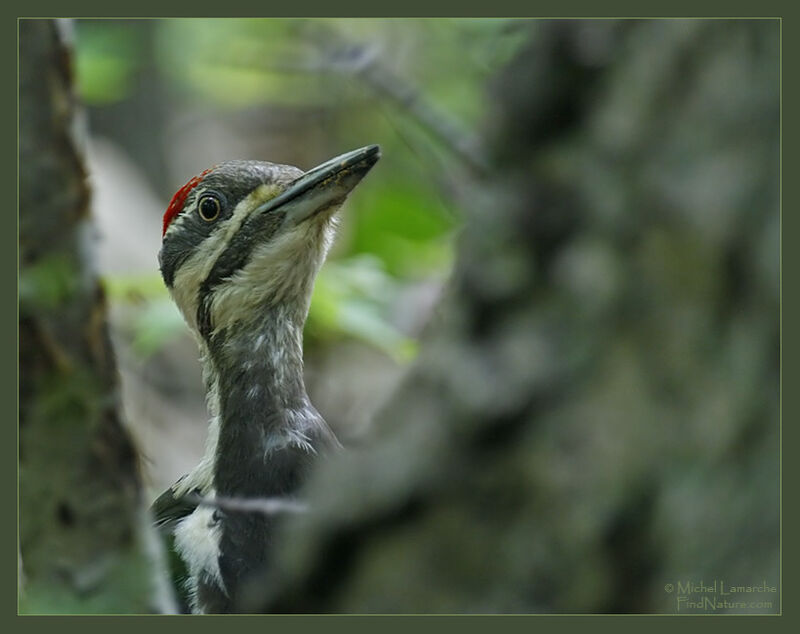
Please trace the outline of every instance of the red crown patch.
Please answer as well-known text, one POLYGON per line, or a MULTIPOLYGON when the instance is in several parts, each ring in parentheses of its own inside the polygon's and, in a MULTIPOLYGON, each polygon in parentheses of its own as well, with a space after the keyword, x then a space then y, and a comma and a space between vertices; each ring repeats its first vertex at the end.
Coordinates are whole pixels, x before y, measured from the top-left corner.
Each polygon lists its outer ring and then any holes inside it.
POLYGON ((162 237, 164 236, 171 223, 183 208, 189 194, 213 168, 205 169, 201 174, 192 178, 174 194, 163 217, 162 237))

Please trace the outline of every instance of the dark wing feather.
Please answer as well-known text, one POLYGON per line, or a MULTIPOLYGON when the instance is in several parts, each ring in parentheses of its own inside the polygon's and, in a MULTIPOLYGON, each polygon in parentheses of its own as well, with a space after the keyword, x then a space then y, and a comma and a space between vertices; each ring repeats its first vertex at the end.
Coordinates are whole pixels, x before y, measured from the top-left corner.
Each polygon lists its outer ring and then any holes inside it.
POLYGON ((179 496, 174 495, 177 485, 187 476, 184 476, 160 495, 151 505, 151 512, 155 526, 163 532, 170 533, 174 530, 176 522, 192 513, 197 508, 200 491, 196 489, 187 494, 179 496))
POLYGON ((187 495, 176 496, 174 492, 177 486, 186 476, 184 476, 159 496, 152 504, 150 508, 154 524, 159 529, 167 557, 167 566, 180 613, 190 613, 190 595, 188 585, 188 571, 184 561, 177 553, 174 542, 173 530, 178 521, 192 513, 196 509, 199 491, 195 490, 187 495))

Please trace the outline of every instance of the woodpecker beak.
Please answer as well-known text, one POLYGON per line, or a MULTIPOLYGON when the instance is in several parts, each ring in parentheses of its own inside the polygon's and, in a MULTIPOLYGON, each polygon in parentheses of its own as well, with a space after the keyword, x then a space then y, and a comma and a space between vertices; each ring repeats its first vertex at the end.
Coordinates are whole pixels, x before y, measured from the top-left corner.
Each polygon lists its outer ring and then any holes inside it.
POLYGON ((291 228, 323 211, 340 206, 348 195, 381 157, 379 145, 370 145, 338 156, 310 170, 296 180, 284 191, 258 208, 255 213, 269 212, 279 208, 285 213, 284 228, 291 228))

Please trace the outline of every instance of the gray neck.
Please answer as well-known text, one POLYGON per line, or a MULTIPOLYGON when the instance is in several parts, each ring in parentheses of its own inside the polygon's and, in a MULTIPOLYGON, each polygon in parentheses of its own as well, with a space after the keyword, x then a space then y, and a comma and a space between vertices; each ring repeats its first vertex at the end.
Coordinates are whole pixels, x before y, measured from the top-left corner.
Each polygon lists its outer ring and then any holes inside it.
POLYGON ((292 311, 285 306, 265 310, 258 322, 235 332, 221 332, 209 342, 205 361, 209 386, 215 396, 219 419, 219 437, 215 451, 214 480, 218 495, 239 496, 272 494, 279 495, 283 491, 269 491, 271 483, 264 480, 265 466, 276 452, 289 448, 312 451, 309 440, 324 421, 308 400, 303 379, 302 333, 305 311, 292 311))

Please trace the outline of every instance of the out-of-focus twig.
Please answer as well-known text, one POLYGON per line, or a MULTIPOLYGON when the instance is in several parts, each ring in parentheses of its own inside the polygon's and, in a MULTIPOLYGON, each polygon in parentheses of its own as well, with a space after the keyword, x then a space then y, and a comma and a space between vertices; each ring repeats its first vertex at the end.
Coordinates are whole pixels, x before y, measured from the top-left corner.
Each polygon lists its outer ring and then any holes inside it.
POLYGON ((360 80, 375 93, 397 104, 464 162, 476 175, 485 175, 489 170, 483 145, 475 135, 458 124, 453 118, 429 101, 420 90, 408 81, 397 76, 383 63, 376 47, 347 41, 342 35, 327 27, 317 24, 304 24, 299 33, 317 50, 320 56, 312 61, 271 60, 267 66, 272 71, 290 73, 319 73, 334 72, 352 76, 360 80))
POLYGON ((225 511, 258 513, 264 515, 274 515, 286 513, 292 514, 303 513, 308 510, 307 505, 299 501, 283 498, 246 498, 218 497, 210 498, 194 495, 190 500, 201 506, 213 507, 225 511))

